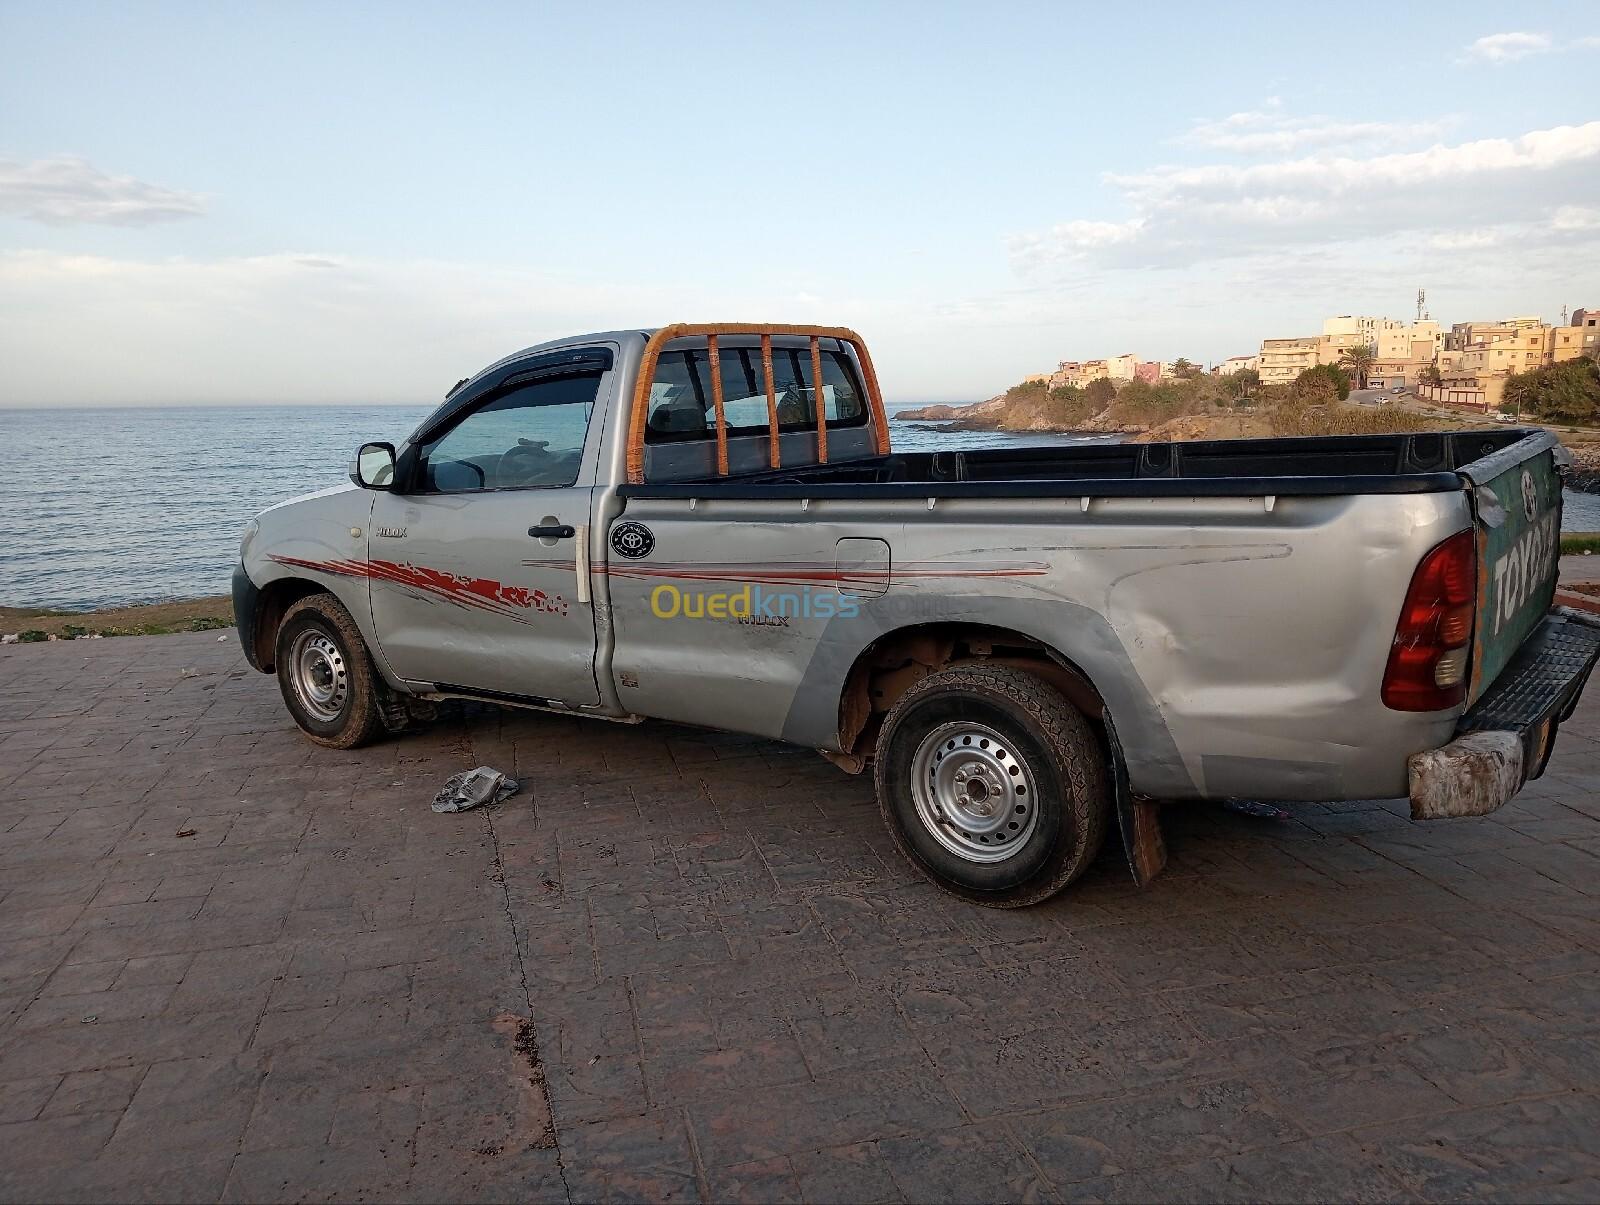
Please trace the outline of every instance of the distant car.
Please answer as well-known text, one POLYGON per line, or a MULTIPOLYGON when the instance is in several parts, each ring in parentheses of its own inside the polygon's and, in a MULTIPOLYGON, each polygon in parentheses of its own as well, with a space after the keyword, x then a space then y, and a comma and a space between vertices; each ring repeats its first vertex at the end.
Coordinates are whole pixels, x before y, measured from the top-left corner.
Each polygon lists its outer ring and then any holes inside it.
POLYGON ((1407 392, 1406 388, 1403 386, 1395 386, 1391 391, 1392 394, 1397 395, 1401 395, 1407 392))

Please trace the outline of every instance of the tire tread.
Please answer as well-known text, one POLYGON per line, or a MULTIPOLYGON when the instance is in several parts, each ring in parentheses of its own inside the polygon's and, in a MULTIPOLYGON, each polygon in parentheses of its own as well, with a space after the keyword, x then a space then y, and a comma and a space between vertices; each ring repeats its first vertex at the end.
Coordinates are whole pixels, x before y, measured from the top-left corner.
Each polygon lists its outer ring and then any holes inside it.
POLYGON ((319 592, 299 599, 287 608, 278 627, 275 652, 280 689, 291 712, 299 723, 300 717, 293 690, 287 679, 289 671, 283 637, 296 619, 309 614, 332 629, 344 645, 352 680, 351 709, 341 729, 333 735, 318 734, 300 723, 301 731, 315 743, 334 749, 354 749, 373 742, 387 731, 381 695, 385 688, 375 669, 364 639, 347 609, 331 592, 319 592))
MULTIPOLYGON (((1109 825, 1110 808, 1107 768, 1103 751, 1087 719, 1053 685, 1028 671, 1011 666, 961 665, 927 675, 903 693, 884 718, 879 743, 880 751, 906 713, 930 695, 955 689, 1003 700, 1023 713, 1063 777, 1071 832, 1075 835, 1074 849, 1051 871, 1006 892, 988 897, 966 891, 958 893, 986 907, 1013 908, 1040 903, 1061 891, 1086 870, 1103 845, 1109 825)), ((881 813, 899 849, 926 877, 949 890, 952 885, 931 870, 907 844, 890 803, 885 757, 878 757, 875 768, 875 784, 881 813)))

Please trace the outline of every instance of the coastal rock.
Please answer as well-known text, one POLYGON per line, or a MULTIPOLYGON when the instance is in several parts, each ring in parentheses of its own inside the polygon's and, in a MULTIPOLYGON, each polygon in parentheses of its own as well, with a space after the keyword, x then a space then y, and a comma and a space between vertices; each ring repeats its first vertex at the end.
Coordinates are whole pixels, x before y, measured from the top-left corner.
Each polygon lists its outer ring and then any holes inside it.
POLYGON ((935 404, 910 410, 901 411, 895 415, 896 421, 922 421, 959 422, 973 425, 958 429, 980 430, 984 429, 997 430, 1005 410, 1005 396, 1001 395, 981 402, 962 405, 935 404), (987 422, 987 426, 975 425, 987 422))
POLYGON ((1566 476, 1566 484, 1571 488, 1588 493, 1600 493, 1600 443, 1592 442, 1566 444, 1573 458, 1573 462, 1566 476))
POLYGON ((1213 438, 1217 424, 1213 415, 1189 415, 1174 418, 1134 436, 1130 442, 1140 443, 1179 442, 1213 438))
POLYGON ((963 405, 938 404, 897 412, 895 421, 924 421, 941 423, 946 430, 1021 433, 1029 432, 1067 434, 1083 432, 1108 433, 1140 431, 1142 427, 1131 427, 1112 420, 1109 408, 1083 423, 1068 425, 1055 424, 1041 416, 1019 417, 1010 408, 1005 394, 980 402, 963 405))

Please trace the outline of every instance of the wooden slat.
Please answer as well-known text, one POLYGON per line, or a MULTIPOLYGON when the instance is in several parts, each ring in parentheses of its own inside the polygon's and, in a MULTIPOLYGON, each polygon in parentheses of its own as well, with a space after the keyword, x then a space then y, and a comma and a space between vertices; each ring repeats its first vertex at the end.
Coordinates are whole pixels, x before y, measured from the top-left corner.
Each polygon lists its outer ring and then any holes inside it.
POLYGON ((865 379, 864 383, 868 396, 868 404, 873 417, 878 454, 886 456, 890 453, 891 442, 887 418, 875 369, 868 348, 863 340, 852 333, 844 337, 854 348, 865 379))
POLYGON ((890 448, 889 429, 876 374, 866 344, 857 333, 847 328, 780 324, 718 323, 707 324, 678 323, 659 328, 648 340, 640 364, 629 422, 626 451, 626 471, 629 484, 645 483, 644 462, 649 396, 661 352, 672 340, 708 334, 734 335, 796 336, 839 339, 853 346, 860 363, 877 436, 878 454, 888 454, 890 448))
POLYGON ((729 463, 723 389, 720 367, 718 337, 717 333, 709 333, 706 337, 711 378, 717 449, 717 471, 720 476, 727 476, 729 472, 729 463))
POLYGON ((810 338, 810 352, 812 371, 813 398, 817 436, 817 458, 819 464, 827 464, 827 434, 821 366, 820 339, 818 335, 812 334, 810 338))
POLYGON ((773 372, 771 334, 763 333, 760 337, 765 390, 769 421, 769 468, 774 469, 781 467, 780 433, 773 372))

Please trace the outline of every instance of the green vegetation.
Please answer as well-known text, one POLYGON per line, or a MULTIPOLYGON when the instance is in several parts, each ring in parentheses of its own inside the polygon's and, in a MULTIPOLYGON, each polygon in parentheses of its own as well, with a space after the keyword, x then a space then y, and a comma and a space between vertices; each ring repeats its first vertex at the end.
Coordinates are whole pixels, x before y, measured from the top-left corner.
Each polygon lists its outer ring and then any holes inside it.
MULTIPOLYGON (((1119 384, 1101 377, 1082 389, 1068 387, 1052 391, 1040 380, 1009 389, 997 423, 1002 431, 1081 429, 1101 415, 1098 427, 1156 431, 1152 438, 1177 439, 1406 433, 1464 426, 1463 421, 1392 406, 1369 407, 1346 405, 1352 379, 1340 365, 1321 364, 1305 370, 1291 385, 1262 385, 1258 371, 1246 370, 1227 375, 1195 374, 1153 383, 1138 379, 1119 384)), ((1178 362, 1174 370, 1191 367, 1178 362)))
POLYGON ((1300 398, 1292 397, 1276 404, 1268 413, 1273 435, 1287 436, 1355 435, 1401 433, 1437 429, 1439 421, 1427 415, 1394 407, 1362 407, 1345 405, 1337 401, 1320 404, 1310 404, 1300 398))
POLYGON ((1261 384, 1259 371, 1252 369, 1245 369, 1218 377, 1218 383, 1224 398, 1237 404, 1242 403, 1254 394, 1261 384))
POLYGON ((1084 392, 1087 400, 1098 408, 1103 408, 1111 403, 1117 393, 1117 387, 1111 379, 1106 377, 1099 377, 1089 383, 1084 392))
POLYGON ((1421 385, 1439 386, 1442 382, 1442 376, 1436 363, 1429 363, 1420 370, 1418 380, 1421 385))
POLYGON ((1346 401, 1351 389, 1350 377, 1338 366, 1331 364, 1318 364, 1302 371, 1290 387, 1291 395, 1295 400, 1315 405, 1346 401))
POLYGON ((1600 365, 1590 358, 1578 358, 1512 375, 1507 382, 1500 407, 1502 413, 1534 417, 1541 421, 1590 426, 1600 420, 1600 365))
POLYGON ((1084 391, 1071 387, 1051 391, 1044 381, 1034 381, 1015 386, 1006 393, 1004 410, 999 421, 1000 429, 1018 431, 1055 428, 1073 428, 1092 418, 1099 408, 1088 401, 1084 391))
POLYGON ((1202 386, 1197 377, 1182 380, 1162 382, 1154 385, 1142 380, 1127 382, 1117 392, 1110 413, 1121 426, 1155 426, 1177 417, 1210 411, 1221 399, 1221 389, 1209 379, 1202 386))
POLYGON ((1368 377, 1377 360, 1375 345, 1366 344, 1360 346, 1345 348, 1340 355, 1340 365, 1359 382, 1357 388, 1367 389, 1368 377))
POLYGON ((1600 533, 1564 533, 1560 539, 1560 555, 1580 555, 1585 553, 1600 554, 1600 533))
POLYGON ((0 607, 0 633, 16 633, 20 642, 28 643, 46 640, 53 636, 60 640, 81 639, 93 636, 160 635, 184 632, 202 632, 233 627, 231 600, 226 595, 211 598, 116 608, 95 612, 71 612, 49 609, 0 607))

